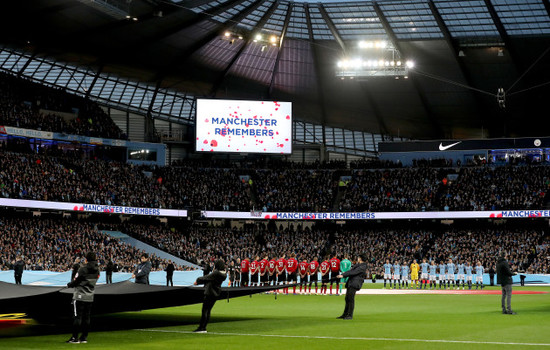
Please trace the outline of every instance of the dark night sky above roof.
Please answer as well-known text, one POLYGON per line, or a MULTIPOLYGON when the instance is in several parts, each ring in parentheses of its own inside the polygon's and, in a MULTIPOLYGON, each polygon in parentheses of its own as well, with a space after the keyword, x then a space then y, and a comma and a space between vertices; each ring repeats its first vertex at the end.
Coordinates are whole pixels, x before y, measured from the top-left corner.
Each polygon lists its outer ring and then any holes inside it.
POLYGON ((547 102, 550 91, 550 24, 548 0, 491 0, 463 1, 433 0, 334 2, 311 3, 265 0, 192 0, 173 3, 169 1, 133 0, 126 10, 139 20, 117 19, 78 0, 21 0, 2 3, 0 14, 0 43, 29 50, 38 56, 47 55, 76 64, 91 65, 104 72, 114 72, 123 76, 172 88, 202 97, 281 100, 294 102, 294 117, 298 119, 358 130, 422 139, 431 138, 467 138, 485 135, 490 137, 547 135, 550 130, 547 102), (354 54, 359 40, 390 40, 400 50, 403 57, 414 59, 417 64, 408 79, 372 78, 365 80, 342 80, 335 76, 336 62, 346 56, 354 54), (282 48, 262 45, 247 39, 259 32, 282 37, 282 48), (506 109, 499 109, 495 95, 499 86, 508 91, 506 109), (226 30, 241 33, 245 39, 231 42, 222 37, 226 30), (501 56, 498 47, 504 48, 501 56))

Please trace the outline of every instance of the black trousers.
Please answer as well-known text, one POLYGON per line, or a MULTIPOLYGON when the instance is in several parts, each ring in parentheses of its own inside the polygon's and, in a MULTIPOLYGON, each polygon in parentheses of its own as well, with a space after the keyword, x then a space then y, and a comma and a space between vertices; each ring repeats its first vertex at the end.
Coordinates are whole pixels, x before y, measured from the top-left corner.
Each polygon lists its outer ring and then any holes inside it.
POLYGON ((87 339, 88 333, 89 331, 90 321, 92 302, 85 302, 73 300, 73 337, 78 339, 78 333, 81 332, 80 339, 87 339))
POLYGON ((112 273, 106 273, 106 283, 108 284, 112 284, 112 273))
POLYGON ((353 317, 353 315, 355 304, 355 297, 357 290, 357 289, 349 287, 346 289, 345 302, 345 308, 343 314, 344 317, 353 317))
POLYGON ((171 275, 167 275, 166 278, 166 282, 167 280, 166 284, 167 286, 171 285, 169 286, 173 286, 173 276, 171 275))
POLYGON ((199 329, 206 330, 206 327, 210 319, 210 317, 211 311, 217 299, 214 297, 205 296, 203 303, 202 310, 201 321, 200 319, 199 329))
POLYGON ((22 275, 14 275, 15 280, 15 284, 21 285, 22 283, 22 275))

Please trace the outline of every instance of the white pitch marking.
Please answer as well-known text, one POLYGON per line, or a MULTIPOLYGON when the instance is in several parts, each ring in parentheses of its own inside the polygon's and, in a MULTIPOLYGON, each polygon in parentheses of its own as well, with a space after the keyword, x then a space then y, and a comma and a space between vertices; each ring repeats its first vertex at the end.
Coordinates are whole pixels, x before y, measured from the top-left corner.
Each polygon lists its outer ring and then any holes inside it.
MULTIPOLYGON (((243 336, 264 337, 287 338, 323 339, 338 340, 352 340, 375 341, 386 341, 409 342, 443 343, 477 344, 496 345, 530 346, 543 346, 550 347, 550 343, 527 343, 505 342, 488 342, 478 341, 456 340, 434 339, 412 339, 390 338, 380 338, 358 337, 344 337, 322 336, 291 335, 261 334, 237 333, 215 332, 208 332, 207 334, 231 336, 243 336)), ((137 331, 155 332, 164 333, 173 333, 192 334, 192 331, 161 330, 155 329, 134 329, 137 331)))

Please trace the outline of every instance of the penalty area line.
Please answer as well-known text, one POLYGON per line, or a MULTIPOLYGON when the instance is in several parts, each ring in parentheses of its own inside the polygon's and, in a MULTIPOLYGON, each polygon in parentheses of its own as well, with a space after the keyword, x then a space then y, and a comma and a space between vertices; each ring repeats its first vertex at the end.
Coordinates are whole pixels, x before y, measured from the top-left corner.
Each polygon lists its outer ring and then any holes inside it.
MULTIPOLYGON (((207 334, 226 336, 243 336, 260 337, 283 338, 315 339, 340 340, 350 340, 373 341, 384 341, 407 342, 436 343, 448 343, 471 344, 494 345, 530 346, 537 346, 550 347, 550 343, 529 343, 507 342, 478 341, 458 340, 434 339, 414 339, 392 338, 364 337, 346 337, 324 336, 298 335, 263 334, 239 333, 217 332, 209 332, 207 334)), ((192 334, 192 331, 163 330, 155 329, 133 329, 136 331, 165 333, 171 333, 192 334)))

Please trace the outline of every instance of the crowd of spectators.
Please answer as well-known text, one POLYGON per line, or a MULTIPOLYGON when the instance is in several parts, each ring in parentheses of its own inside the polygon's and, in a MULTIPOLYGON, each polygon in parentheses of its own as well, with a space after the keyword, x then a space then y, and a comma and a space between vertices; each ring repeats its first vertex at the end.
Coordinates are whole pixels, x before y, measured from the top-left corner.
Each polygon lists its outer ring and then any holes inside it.
POLYGON ((446 231, 436 236, 431 247, 425 256, 438 262, 452 258, 456 261, 465 262, 469 261, 474 266, 478 260, 487 268, 494 266, 496 258, 504 253, 508 255, 510 264, 517 271, 529 271, 540 273, 549 273, 548 264, 532 264, 536 258, 548 260, 548 255, 540 245, 549 237, 541 230, 527 229, 523 230, 515 229, 474 229, 468 230, 460 229, 446 231))
POLYGON ((227 168, 167 167, 163 167, 155 170, 155 177, 162 188, 165 195, 164 200, 166 207, 173 208, 184 208, 191 207, 204 210, 220 210, 245 211, 249 210, 254 204, 251 198, 251 182, 247 180, 248 176, 240 177, 235 169, 227 168))
POLYGON ((445 210, 487 210, 510 209, 539 209, 543 207, 545 197, 550 187, 550 167, 538 165, 525 165, 521 166, 482 167, 470 168, 462 168, 458 174, 457 180, 449 182, 442 188, 440 206, 445 210))
POLYGON ((328 170, 258 170, 256 173, 256 188, 258 208, 260 208, 264 211, 317 211, 321 212, 332 211, 334 201, 337 188, 337 181, 334 177, 334 171, 328 170))
POLYGON ((536 272, 550 274, 550 235, 546 235, 548 236, 543 237, 541 241, 536 244, 535 249, 536 254, 535 255, 531 265, 527 266, 525 271, 529 273, 534 273, 536 272))
POLYGON ((550 185, 550 166, 532 165, 493 167, 468 167, 457 169, 438 169, 429 167, 375 170, 371 169, 353 170, 347 181, 340 181, 346 171, 319 169, 259 169, 207 168, 196 166, 149 167, 83 157, 80 152, 35 152, 19 153, 6 151, 2 148, 0 152, 0 197, 142 207, 207 210, 327 212, 337 210, 341 212, 370 211, 495 210, 542 209, 548 200, 547 195, 550 185))
POLYGON ((98 104, 86 99, 68 93, 61 89, 52 88, 4 73, 0 73, 0 125, 70 134, 117 139, 126 139, 127 137, 114 122, 101 108, 98 104))
POLYGON ((410 262, 423 256, 430 245, 432 239, 433 233, 426 230, 394 229, 386 229, 384 230, 355 230, 338 232, 332 250, 339 256, 347 256, 352 257, 357 255, 362 251, 367 257, 367 262, 372 273, 381 274, 380 270, 387 258, 391 261, 410 262))
POLYGON ((274 258, 294 253, 301 259, 312 260, 315 256, 322 260, 327 256, 352 257, 362 253, 366 253, 370 272, 382 275, 382 266, 388 258, 393 263, 397 261, 410 264, 414 258, 419 262, 425 258, 429 261, 447 261, 450 257, 456 262, 469 262, 474 265, 479 261, 488 269, 495 264, 497 257, 503 253, 509 254, 509 261, 516 271, 531 273, 550 273, 550 235, 542 229, 523 230, 515 228, 495 228, 477 227, 466 229, 403 228, 359 229, 343 227, 338 228, 290 226, 277 228, 260 225, 239 228, 205 227, 194 225, 184 231, 158 224, 152 225, 138 225, 126 224, 122 230, 130 235, 154 245, 176 256, 199 265, 220 258, 230 261, 237 261, 247 257, 253 260, 256 256, 274 258))
POLYGON ((408 168, 396 170, 357 170, 353 172, 352 179, 348 182, 343 196, 340 202, 340 211, 424 211, 433 210, 434 201, 441 182, 439 171, 428 168, 408 168))
POLYGON ((153 245, 187 261, 200 265, 213 261, 220 256, 228 260, 251 254, 258 249, 254 234, 249 230, 240 230, 215 227, 203 228, 193 227, 188 230, 182 231, 172 228, 168 228, 158 224, 152 225, 143 225, 127 224, 123 227, 124 232, 138 239, 153 245))
POLYGON ((317 229, 313 230, 299 227, 276 230, 254 227, 233 228, 192 226, 187 230, 181 230, 159 224, 144 225, 130 224, 125 224, 121 230, 131 236, 155 246, 187 261, 200 265, 213 261, 217 258, 222 258, 228 261, 249 257, 253 260, 257 255, 261 258, 266 256, 273 257, 279 257, 290 252, 296 252, 303 256, 322 256, 330 247, 329 231, 317 229))
MULTIPOLYGON (((26 269, 33 270, 44 270, 60 272, 70 270, 76 258, 85 256, 88 251, 92 251, 96 253, 99 265, 104 268, 110 259, 116 264, 118 272, 133 272, 142 251, 102 233, 95 223, 66 220, 35 218, 0 218, 0 270, 8 270, 19 255, 25 258, 26 269)), ((154 255, 150 257, 153 270, 162 270, 169 262, 154 255)))
MULTIPOLYGON (((497 257, 506 252, 515 271, 530 273, 550 274, 550 235, 543 228, 529 229, 486 227, 436 229, 432 228, 393 228, 384 226, 367 230, 346 226, 307 225, 303 226, 249 225, 234 228, 206 226, 196 223, 183 227, 162 223, 156 220, 144 223, 102 223, 71 220, 28 218, 2 218, 0 224, 0 269, 7 270, 18 256, 24 255, 27 269, 57 271, 66 271, 70 269, 75 258, 90 250, 97 252, 100 265, 104 267, 111 258, 122 272, 132 272, 141 251, 102 233, 102 229, 120 231, 182 259, 201 266, 206 265, 218 258, 236 262, 247 257, 253 260, 256 256, 274 258, 295 253, 300 261, 311 260, 316 257, 323 261, 327 256, 352 257, 365 252, 370 273, 382 274, 382 267, 386 260, 410 264, 414 258, 419 262, 425 258, 429 261, 447 261, 450 257, 455 263, 468 261, 474 265, 479 261, 488 269, 494 265, 497 257)), ((153 270, 162 270, 168 262, 153 255, 152 260, 153 270)))
POLYGON ((150 207, 163 207, 167 205, 163 202, 165 189, 152 179, 139 167, 130 164, 95 160, 85 160, 69 157, 49 157, 36 154, 24 154, 8 152, 0 152, 0 196, 7 198, 12 198, 96 204, 150 207))

